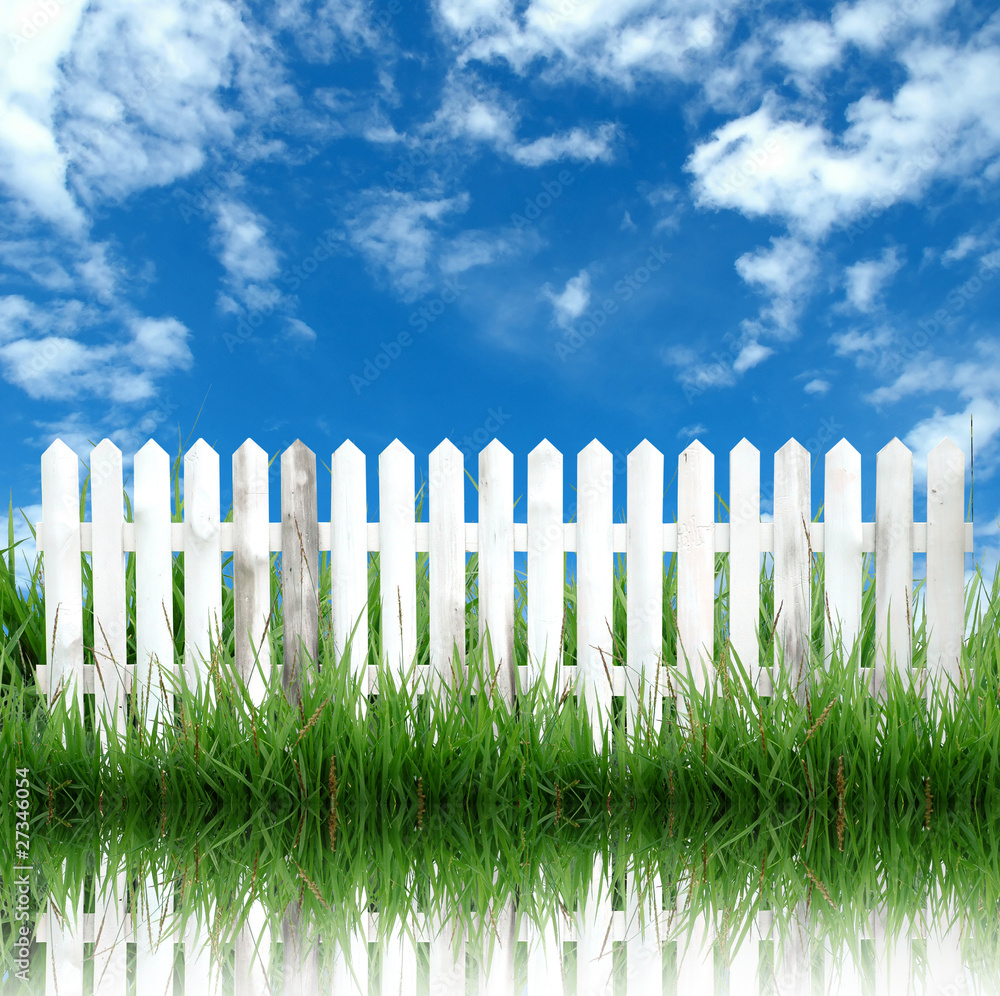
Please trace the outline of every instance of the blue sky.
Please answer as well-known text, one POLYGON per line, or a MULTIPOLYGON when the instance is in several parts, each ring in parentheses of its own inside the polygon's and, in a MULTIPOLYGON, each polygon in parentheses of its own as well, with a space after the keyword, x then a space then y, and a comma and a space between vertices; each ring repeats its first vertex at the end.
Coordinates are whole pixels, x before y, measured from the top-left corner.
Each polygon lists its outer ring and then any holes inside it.
MULTIPOLYGON (((397 436, 415 453, 418 482, 430 451, 446 436, 466 451, 466 468, 494 435, 514 453, 515 496, 525 493, 527 453, 545 437, 564 452, 567 513, 574 507, 576 453, 595 437, 616 454, 615 508, 625 509, 625 455, 646 437, 664 453, 669 483, 680 451, 696 437, 717 455, 716 489, 728 494, 728 452, 744 435, 762 451, 762 486, 770 485, 774 451, 794 436, 814 453, 813 511, 822 499, 823 454, 844 436, 862 453, 865 520, 873 520, 875 453, 896 435, 915 451, 915 513, 922 519, 925 453, 947 435, 968 449, 970 414, 975 418, 976 559, 996 563, 1000 413, 1000 279, 1000 16, 990 4, 921 0, 786 5, 697 0, 435 0, 225 2, 221 0, 3 0, 0 9, 0 382, 3 394, 0 480, 33 522, 40 518, 40 453, 59 437, 89 461, 89 440, 111 437, 127 461, 151 437, 173 454, 192 427, 221 453, 223 513, 231 501, 231 454, 249 436, 273 455, 300 437, 323 461, 347 438, 368 455, 370 519, 377 518, 377 454, 397 436)), ((329 515, 329 479, 321 468, 320 516, 329 515)), ((276 461, 272 481, 272 521, 279 520, 276 461)), ((663 499, 668 521, 677 509, 673 484, 663 499)), ((466 518, 477 515, 470 483, 466 518)))

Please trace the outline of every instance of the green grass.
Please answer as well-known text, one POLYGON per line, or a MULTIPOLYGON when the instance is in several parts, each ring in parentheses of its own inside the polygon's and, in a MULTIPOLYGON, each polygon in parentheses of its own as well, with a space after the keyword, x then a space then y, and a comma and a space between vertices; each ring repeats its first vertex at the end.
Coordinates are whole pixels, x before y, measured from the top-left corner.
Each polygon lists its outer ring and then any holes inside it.
MULTIPOLYGON (((184 891, 185 915, 218 900, 223 938, 240 920, 251 892, 276 916, 300 899, 306 915, 343 931, 360 915, 359 888, 380 908, 385 930, 417 903, 451 912, 470 901, 479 909, 514 897, 544 919, 571 907, 587 884, 594 855, 619 878, 632 858, 645 878, 691 882, 692 901, 674 925, 707 908, 735 947, 762 906, 784 919, 797 900, 808 899, 821 929, 842 940, 856 937, 856 919, 881 898, 897 920, 927 893, 945 866, 944 895, 982 918, 981 936, 995 939, 1000 882, 995 830, 1000 804, 996 775, 1000 744, 1000 573, 981 604, 970 595, 966 611, 975 619, 961 659, 967 686, 934 713, 920 694, 890 675, 887 702, 876 706, 867 692, 867 671, 874 652, 874 585, 865 585, 862 638, 823 666, 822 556, 813 575, 813 660, 817 678, 804 708, 795 704, 782 666, 774 696, 760 698, 726 642, 727 557, 718 556, 722 590, 715 609, 720 681, 701 697, 676 667, 674 612, 663 613, 663 652, 673 686, 690 702, 690 721, 625 732, 617 722, 604 725, 596 751, 587 714, 554 680, 531 688, 510 711, 498 696, 460 694, 443 687, 419 700, 389 672, 380 675, 380 695, 360 717, 360 689, 330 648, 328 556, 322 561, 319 668, 294 707, 282 693, 280 667, 272 669, 264 702, 254 707, 233 675, 232 590, 222 586, 227 630, 213 655, 210 685, 193 690, 166 674, 178 697, 173 722, 149 732, 130 721, 117 748, 93 750, 100 718, 67 713, 63 698, 48 711, 33 687, 33 667, 44 660, 44 616, 38 563, 26 596, 14 587, 13 535, 1 561, 0 754, 10 798, 17 768, 29 771, 32 894, 61 901, 83 889, 99 852, 124 861, 132 877, 152 873, 184 891)), ((474 556, 469 565, 467 666, 488 686, 491 660, 479 642, 474 556)), ((625 567, 619 558, 614 576, 614 667, 625 663, 625 567)), ((427 557, 418 557, 418 667, 427 660, 427 557)), ((377 555, 369 571, 370 661, 381 660, 377 555)), ((761 656, 767 660, 773 628, 773 585, 766 563, 761 580, 761 656)), ((174 563, 176 663, 183 658, 183 556, 174 563)), ((575 585, 568 583, 564 648, 567 662, 575 661, 575 585)), ((676 558, 664 570, 665 605, 676 606, 676 558)), ((526 627, 516 611, 515 659, 526 660, 526 627)), ((914 666, 926 661, 926 635, 921 624, 914 634, 914 666)), ((271 660, 281 662, 280 613, 270 632, 271 660)), ((134 621, 134 554, 127 567, 129 618, 134 621)), ((15 859, 7 848, 0 852, 0 875, 9 883, 15 859)), ((15 841, 14 809, 4 807, 3 840, 15 841)), ((85 612, 85 642, 92 661, 92 613, 85 612)), ((9 923, 11 890, 4 888, 0 922, 9 923)), ((92 607, 91 577, 84 557, 84 592, 92 607)), ((129 663, 135 655, 134 622, 129 628, 129 663)), ((524 581, 517 578, 519 606, 525 602, 524 581)), ((272 569, 272 598, 276 600, 279 574, 272 569)))

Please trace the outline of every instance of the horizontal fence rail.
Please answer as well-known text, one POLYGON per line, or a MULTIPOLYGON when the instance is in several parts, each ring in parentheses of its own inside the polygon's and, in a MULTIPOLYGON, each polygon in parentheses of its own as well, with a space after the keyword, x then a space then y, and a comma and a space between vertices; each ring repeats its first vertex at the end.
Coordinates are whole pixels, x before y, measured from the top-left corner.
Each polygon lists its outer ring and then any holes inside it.
POLYGON ((316 455, 298 440, 281 455, 281 522, 269 522, 268 454, 249 438, 233 456, 233 522, 221 523, 219 455, 200 438, 184 456, 183 523, 171 522, 169 456, 151 439, 135 456, 134 522, 124 522, 121 451, 106 438, 91 452, 92 522, 80 522, 79 457, 58 439, 42 456, 42 521, 36 527, 37 551, 43 553, 47 664, 38 666, 37 683, 51 697, 60 687, 81 706, 85 691, 121 720, 132 677, 126 666, 125 557, 136 553, 136 670, 151 721, 166 703, 151 662, 173 662, 172 553, 184 552, 184 660, 188 681, 206 672, 211 642, 222 630, 221 553, 233 552, 235 660, 256 702, 263 696, 261 677, 252 667, 255 650, 267 674, 272 664, 265 633, 270 609, 270 554, 282 553, 283 678, 287 694, 297 697, 305 652, 318 659, 319 552, 330 551, 332 639, 339 659, 356 624, 350 665, 367 692, 377 691, 377 667, 368 665, 368 554, 380 553, 380 597, 400 624, 383 627, 384 665, 406 671, 417 649, 416 553, 429 553, 429 666, 417 681, 444 681, 465 664, 466 553, 478 553, 479 636, 488 628, 498 673, 497 688, 507 701, 561 663, 565 552, 576 554, 578 666, 563 671, 590 708, 596 733, 614 695, 624 696, 630 729, 641 711, 658 726, 665 687, 653 683, 662 661, 663 553, 677 554, 678 662, 690 666, 699 691, 715 679, 715 553, 729 554, 729 640, 761 695, 771 694, 780 652, 804 702, 810 642, 812 555, 824 553, 827 655, 838 632, 848 649, 860 634, 864 552, 875 553, 876 654, 869 687, 873 695, 884 696, 887 668, 896 667, 908 680, 911 663, 913 554, 925 553, 929 672, 946 673, 958 684, 964 633, 964 563, 973 541, 973 524, 964 520, 965 455, 947 438, 927 455, 927 523, 913 522, 913 454, 896 438, 877 453, 875 522, 862 522, 860 453, 843 439, 825 455, 824 522, 811 522, 810 453, 792 438, 773 456, 773 522, 761 522, 760 452, 744 439, 730 452, 729 522, 715 522, 714 455, 696 440, 678 456, 676 522, 663 522, 664 459, 646 439, 627 458, 627 522, 612 522, 613 454, 595 439, 577 455, 577 521, 563 521, 563 455, 544 439, 528 456, 527 523, 513 522, 513 455, 496 439, 478 455, 478 522, 466 522, 462 452, 446 439, 429 456, 428 522, 416 522, 414 455, 397 439, 378 456, 380 522, 366 521, 366 456, 349 440, 332 454, 331 521, 318 522, 316 455), (627 556, 627 666, 610 668, 614 554, 627 556), (760 556, 774 554, 775 658, 759 659, 760 556), (120 664, 95 680, 94 665, 84 666, 81 553, 92 553, 95 658, 120 664), (514 661, 514 551, 527 553, 527 662, 514 661))

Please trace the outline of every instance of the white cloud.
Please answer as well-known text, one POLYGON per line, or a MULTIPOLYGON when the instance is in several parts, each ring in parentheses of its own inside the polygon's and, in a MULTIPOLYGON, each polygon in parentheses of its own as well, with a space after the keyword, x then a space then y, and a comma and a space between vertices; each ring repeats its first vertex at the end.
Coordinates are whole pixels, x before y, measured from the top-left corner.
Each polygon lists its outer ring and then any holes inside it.
POLYGON ((845 277, 847 302, 856 310, 863 313, 869 313, 875 308, 876 300, 885 284, 896 274, 903 265, 895 247, 884 250, 880 257, 861 261, 846 268, 845 277))
POLYGON ((941 255, 941 263, 946 266, 965 258, 971 253, 986 245, 988 241, 985 236, 967 233, 955 240, 952 246, 941 255))
POLYGON ((478 230, 468 230, 459 234, 442 248, 439 264, 441 272, 447 275, 464 272, 474 267, 488 265, 538 247, 540 237, 531 229, 504 228, 496 233, 478 230))
POLYGON ((804 386, 803 390, 809 394, 823 394, 829 391, 831 385, 827 380, 816 378, 807 382, 804 386))
POLYGON ((1000 153, 1000 50, 987 27, 961 48, 915 42, 899 56, 908 77, 889 101, 868 93, 846 108, 847 129, 836 137, 821 124, 822 104, 804 117, 799 110, 794 121, 775 95, 769 95, 755 112, 724 124, 696 147, 685 166, 694 176, 695 201, 702 207, 735 209, 750 217, 770 216, 783 219, 794 231, 815 239, 875 208, 881 210, 901 200, 916 200, 936 177, 972 177, 1000 153))
POLYGON ((738 273, 747 282, 771 298, 770 304, 763 308, 757 321, 746 323, 745 330, 749 333, 769 332, 785 339, 796 334, 798 314, 812 287, 817 271, 816 251, 804 242, 789 237, 771 239, 771 249, 760 248, 739 257, 735 264, 738 273))
POLYGON ((470 74, 452 72, 447 78, 441 105, 433 118, 420 130, 432 137, 443 135, 452 139, 460 138, 489 145, 502 154, 525 166, 534 168, 556 160, 610 161, 618 129, 614 124, 604 123, 591 130, 576 126, 564 132, 542 136, 530 141, 518 140, 516 136, 520 117, 515 103, 497 88, 488 86, 470 74))
POLYGON ((302 320, 295 318, 287 318, 285 328, 287 337, 294 341, 304 343, 311 343, 317 341, 317 332, 302 320))
POLYGON ((643 76, 690 78, 716 53, 726 32, 730 3, 725 0, 685 0, 670 5, 649 0, 531 0, 517 11, 508 0, 479 0, 471 5, 452 0, 436 0, 442 26, 462 47, 459 63, 505 61, 520 75, 536 60, 545 62, 544 78, 554 82, 584 77, 630 89, 643 76))
POLYGON ((573 128, 567 133, 542 137, 531 142, 515 145, 509 151, 514 160, 524 165, 534 167, 565 158, 593 162, 598 160, 609 161, 612 157, 612 145, 617 133, 616 125, 611 124, 601 124, 593 134, 579 128, 573 128))
POLYGON ((773 353, 773 349, 762 345, 755 341, 749 341, 741 347, 740 352, 732 364, 734 372, 741 374, 759 364, 773 353))
POLYGON ((700 422, 693 425, 685 426, 678 430, 677 434, 677 438, 684 438, 691 439, 708 433, 709 429, 705 424, 700 422))
POLYGON ((187 344, 189 330, 174 318, 153 319, 114 313, 104 313, 73 299, 41 307, 16 296, 0 298, 0 366, 3 378, 35 399, 60 400, 90 396, 128 405, 156 396, 154 377, 189 368, 194 360, 187 344), (83 334, 100 325, 118 324, 125 332, 116 340, 108 334, 108 344, 96 345, 80 341, 83 334))
POLYGON ((265 220, 245 204, 230 199, 220 199, 215 203, 214 238, 221 262, 226 271, 226 282, 232 293, 241 300, 246 302, 254 297, 254 289, 267 291, 265 285, 279 274, 278 257, 267 236, 265 220))
POLYGON ((373 190, 366 195, 368 202, 347 224, 350 242, 378 269, 385 271, 395 288, 405 300, 412 300, 431 288, 433 276, 431 270, 439 236, 432 226, 440 223, 450 214, 467 210, 469 203, 468 193, 449 198, 420 199, 408 192, 373 190))
POLYGON ((883 327, 872 331, 860 332, 854 329, 832 335, 829 340, 834 349, 835 355, 852 358, 860 366, 866 366, 875 362, 883 356, 887 347, 893 342, 894 332, 889 328, 883 327))
POLYGON ((812 20, 791 22, 783 26, 777 31, 777 59, 790 68, 810 73, 825 68, 835 62, 840 54, 841 44, 829 23, 812 20))
POLYGON ((569 279, 561 292, 557 293, 553 292, 550 285, 544 286, 543 291, 553 305, 555 323, 565 329, 571 328, 573 322, 583 314, 589 304, 591 297, 590 276, 586 269, 582 269, 576 276, 569 279))

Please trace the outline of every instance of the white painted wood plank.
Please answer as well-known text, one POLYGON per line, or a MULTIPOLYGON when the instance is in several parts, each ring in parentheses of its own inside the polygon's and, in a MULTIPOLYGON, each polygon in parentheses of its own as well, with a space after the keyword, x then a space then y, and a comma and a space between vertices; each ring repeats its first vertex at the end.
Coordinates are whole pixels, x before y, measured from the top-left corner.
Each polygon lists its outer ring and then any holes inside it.
MULTIPOLYGON (((363 911, 358 929, 351 932, 346 951, 337 941, 332 974, 333 992, 336 996, 343 994, 355 994, 355 996, 369 996, 369 963, 368 930, 369 913, 363 911)), ((367 901, 362 901, 357 908, 367 911, 367 901)))
POLYGON ((50 666, 48 699, 51 706, 57 695, 65 696, 67 713, 83 717, 83 639, 82 566, 80 536, 80 518, 79 457, 58 438, 42 454, 42 512, 46 527, 44 555, 43 590, 45 609, 45 641, 46 657, 50 666))
POLYGON ((366 457, 349 439, 332 454, 331 590, 333 639, 336 659, 341 660, 350 640, 350 671, 361 681, 361 714, 366 712, 369 685, 366 661, 369 641, 367 608, 368 600, 368 532, 366 502, 366 457))
MULTIPOLYGON (((121 451, 108 439, 104 439, 94 449, 91 456, 92 564, 95 663, 101 674, 94 687, 96 717, 106 716, 109 726, 123 735, 125 728, 125 706, 130 683, 126 684, 127 646, 127 623, 125 593, 126 555, 123 548, 124 507, 121 451)), ((105 727, 98 718, 101 748, 106 750, 108 739, 105 727)))
MULTIPOLYGON (((488 630, 492 648, 496 693, 511 707, 516 693, 516 674, 513 656, 514 600, 513 485, 513 461, 511 452, 496 439, 479 453, 479 560, 478 564, 479 630, 480 641, 488 630)), ((483 674, 485 679, 490 669, 489 656, 484 643, 483 674)))
POLYGON ((173 888, 172 881, 158 883, 150 873, 142 879, 134 896, 133 919, 135 926, 136 959, 135 992, 148 996, 172 996, 174 983, 175 935, 168 932, 171 925, 173 888))
POLYGON ((811 520, 810 475, 809 452, 794 439, 790 439, 774 456, 774 609, 777 617, 774 666, 779 667, 779 646, 784 652, 784 667, 790 683, 788 688, 800 705, 805 704, 810 658, 811 567, 806 527, 811 520))
POLYGON ((577 694, 586 702, 595 746, 601 745, 601 725, 610 725, 612 692, 607 676, 613 666, 613 582, 614 566, 613 539, 613 460, 611 452, 595 438, 577 456, 577 694))
POLYGON ((319 577, 317 487, 315 454, 297 439, 281 456, 282 559, 281 565, 283 627, 283 685, 289 700, 296 704, 300 701, 302 686, 318 668, 318 581, 319 577))
MULTIPOLYGON (((45 964, 46 993, 74 993, 83 991, 84 932, 83 891, 81 887, 75 902, 67 903, 57 916, 54 904, 50 898, 48 905, 48 934, 45 964)), ((64 860, 62 873, 66 874, 66 861, 64 860)), ((79 507, 77 503, 77 518, 79 515, 79 507)))
POLYGON ((730 453, 729 621, 732 649, 746 670, 751 684, 762 695, 771 695, 770 661, 761 662, 759 658, 760 568, 762 550, 760 520, 760 453, 745 437, 730 453))
MULTIPOLYGON (((188 686, 192 688, 206 681, 212 660, 211 649, 213 641, 218 647, 222 640, 222 616, 220 520, 220 478, 218 453, 200 437, 184 457, 184 581, 185 673, 188 686)), ((214 688, 210 688, 210 695, 214 696, 214 688)))
POLYGON ((527 944, 526 996, 551 996, 555 993, 563 993, 562 943, 564 939, 561 920, 546 919, 543 923, 536 923, 530 920, 525 923, 523 931, 527 944))
POLYGON ((127 977, 127 879, 124 871, 116 869, 113 874, 109 873, 107 855, 101 854, 99 861, 99 876, 95 885, 95 915, 93 961, 94 965, 94 996, 125 996, 127 977))
POLYGON ((446 438, 429 455, 429 605, 429 643, 430 665, 439 682, 464 684, 465 641, 466 569, 464 484, 464 465, 462 452, 446 438))
POLYGON ((383 994, 401 994, 416 993, 416 952, 413 939, 406 933, 401 917, 380 942, 381 954, 381 986, 383 994))
POLYGON ((516 917, 513 898, 507 902, 490 910, 488 926, 484 934, 486 938, 481 966, 479 992, 484 996, 509 996, 513 991, 516 917))
POLYGON ((677 656, 678 667, 686 667, 692 676, 696 690, 701 694, 715 681, 714 648, 715 565, 714 455, 696 439, 678 457, 678 519, 677 616, 679 642, 677 656))
POLYGON ((662 533, 663 523, 663 455, 645 438, 627 457, 627 536, 626 547, 627 645, 626 678, 628 686, 626 701, 628 730, 634 736, 639 721, 651 725, 654 733, 659 731, 661 724, 661 698, 667 686, 662 657, 663 569, 662 533))
POLYGON ((677 937, 677 993, 713 993, 715 989, 715 973, 714 931, 707 922, 706 913, 698 913, 689 930, 685 929, 683 936, 677 937))
POLYGON ((461 916, 443 917, 440 911, 434 911, 428 919, 430 937, 429 980, 429 996, 451 996, 455 993, 464 993, 466 977, 466 951, 465 926, 461 916))
POLYGON ((593 871, 586 897, 579 905, 575 915, 577 946, 577 996, 613 996, 613 943, 611 934, 612 914, 612 903, 609 883, 602 881, 603 860, 599 854, 593 860, 593 871))
POLYGON ((136 704, 148 730, 153 730, 161 713, 166 723, 172 724, 173 697, 160 679, 161 671, 172 672, 174 668, 172 569, 170 487, 170 464, 168 454, 151 439, 137 452, 134 462, 134 509, 136 548, 136 636, 137 652, 135 682, 136 704))
POLYGON ((662 991, 662 956, 660 942, 666 919, 662 916, 662 884, 659 875, 649 875, 647 871, 638 870, 633 863, 628 869, 625 893, 626 943, 627 944, 626 993, 653 993, 662 991))
POLYGON ((889 934, 887 928, 887 910, 884 904, 880 904, 872 912, 870 919, 872 936, 875 943, 875 996, 910 996, 914 991, 914 981, 912 977, 912 954, 911 949, 912 917, 908 926, 904 923, 904 929, 894 937, 889 934))
POLYGON ((416 650, 416 617, 415 506, 414 455, 396 438, 379 456, 379 493, 380 581, 383 663, 399 677, 413 667, 416 650))
POLYGON ((246 921, 240 929, 234 941, 234 996, 270 996, 271 991, 270 976, 270 964, 272 940, 264 906, 260 900, 253 900, 246 921))
POLYGON ((563 541, 563 456, 546 438, 528 454, 527 557, 527 598, 528 680, 532 685, 542 676, 549 683, 555 673, 561 671, 565 575, 563 541))
POLYGON ((886 697, 885 677, 888 666, 894 666, 899 670, 906 688, 911 678, 912 653, 911 638, 913 556, 911 537, 913 516, 913 455, 896 437, 878 452, 876 478, 875 595, 876 609, 876 652, 872 670, 872 694, 882 700, 886 697))
POLYGON ((774 993, 805 993, 811 990, 811 951, 812 939, 806 909, 806 900, 799 900, 788 914, 783 914, 783 920, 774 919, 772 934, 774 940, 775 978, 774 993), (788 926, 784 934, 780 934, 782 922, 787 922, 788 926))
POLYGON ((928 548, 926 558, 926 618, 928 634, 927 665, 931 682, 937 681, 943 694, 953 701, 956 690, 960 693, 969 685, 970 676, 959 674, 965 629, 964 602, 964 509, 965 455, 961 448, 946 437, 927 456, 927 510, 928 548))
POLYGON ((183 936, 184 952, 184 982, 185 996, 220 996, 224 990, 222 979, 222 967, 218 957, 225 957, 226 946, 220 945, 217 956, 213 957, 211 938, 211 927, 214 921, 217 908, 215 900, 211 900, 206 919, 202 921, 193 916, 187 922, 183 936))
POLYGON ((824 521, 825 528, 824 568, 825 606, 825 659, 830 661, 837 637, 841 638, 845 659, 850 655, 861 632, 863 571, 861 486, 861 460, 859 452, 843 438, 826 454, 825 461, 824 521))
POLYGON ((268 456, 264 449, 248 438, 234 454, 232 460, 233 490, 233 541, 234 633, 235 664, 248 688, 251 701, 257 706, 263 701, 265 689, 271 677, 270 643, 268 638, 270 606, 270 561, 268 456))
POLYGON ((283 959, 283 996, 314 996, 319 990, 319 971, 317 941, 313 927, 303 921, 301 907, 294 901, 287 907, 282 925, 283 959))

